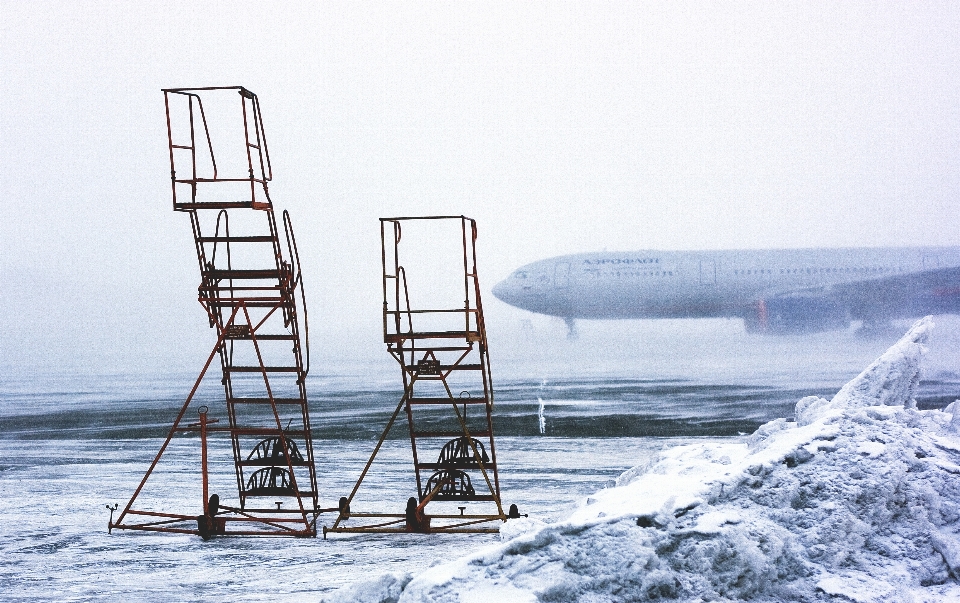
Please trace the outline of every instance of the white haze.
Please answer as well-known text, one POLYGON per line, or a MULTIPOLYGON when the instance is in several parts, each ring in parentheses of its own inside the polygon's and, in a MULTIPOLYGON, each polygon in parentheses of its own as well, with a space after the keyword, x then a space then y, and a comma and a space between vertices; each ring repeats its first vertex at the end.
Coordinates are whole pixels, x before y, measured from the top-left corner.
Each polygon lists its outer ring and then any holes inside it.
MULTIPOLYGON (((950 2, 742 2, 286 3, 166 2, 147 5, 111 2, 0 2, 0 142, 4 151, 0 182, 0 365, 31 369, 61 365, 117 369, 199 366, 212 340, 195 297, 198 278, 187 218, 171 210, 161 87, 244 84, 260 96, 274 169, 273 200, 291 213, 298 231, 316 348, 327 361, 380 354, 379 216, 462 213, 478 219, 480 274, 486 290, 521 264, 551 255, 603 249, 692 249, 957 244, 960 193, 960 5, 950 2)), ((524 317, 487 295, 488 322, 507 333, 524 317)))

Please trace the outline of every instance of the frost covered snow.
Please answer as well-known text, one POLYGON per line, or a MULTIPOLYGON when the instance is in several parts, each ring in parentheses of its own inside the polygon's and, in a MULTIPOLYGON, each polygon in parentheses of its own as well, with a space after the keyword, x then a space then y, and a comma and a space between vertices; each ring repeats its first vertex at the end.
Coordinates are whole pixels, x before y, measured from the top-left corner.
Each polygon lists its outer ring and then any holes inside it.
POLYGON ((689 601, 828 601, 881 602, 960 601, 960 411, 960 400, 943 410, 918 411, 913 398, 932 321, 929 317, 920 321, 898 342, 830 400, 810 396, 796 403, 796 422, 781 418, 763 425, 749 437, 724 443, 693 444, 670 449, 648 464, 626 471, 614 487, 597 492, 566 520, 548 525, 532 519, 509 520, 502 528, 503 543, 461 559, 432 567, 414 576, 389 574, 336 591, 322 600, 327 603, 567 601, 587 602, 668 600, 689 601))

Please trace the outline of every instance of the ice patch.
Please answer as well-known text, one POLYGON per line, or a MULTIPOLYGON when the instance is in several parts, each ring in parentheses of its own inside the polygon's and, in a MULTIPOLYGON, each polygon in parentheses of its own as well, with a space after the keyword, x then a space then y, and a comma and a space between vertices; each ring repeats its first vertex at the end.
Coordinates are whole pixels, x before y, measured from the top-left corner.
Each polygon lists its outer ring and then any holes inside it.
POLYGON ((889 596, 894 593, 894 588, 888 583, 875 577, 854 574, 842 575, 831 575, 821 579, 817 583, 817 588, 829 595, 842 597, 856 603, 873 603, 890 600, 889 596))
POLYGON ((713 511, 705 513, 698 518, 693 530, 702 534, 714 534, 719 532, 723 526, 729 524, 734 525, 741 522, 740 514, 731 510, 726 510, 722 511, 713 511))
POLYGON ((885 451, 886 447, 883 443, 877 442, 860 442, 856 449, 857 453, 872 458, 878 457, 885 451))
POLYGON ((501 526, 499 535, 502 541, 511 540, 522 535, 539 530, 547 524, 543 521, 535 518, 521 517, 520 518, 512 519, 501 526))
POLYGON ((411 574, 384 574, 374 579, 347 586, 327 595, 322 599, 320 603, 397 603, 404 588, 411 581, 411 574))

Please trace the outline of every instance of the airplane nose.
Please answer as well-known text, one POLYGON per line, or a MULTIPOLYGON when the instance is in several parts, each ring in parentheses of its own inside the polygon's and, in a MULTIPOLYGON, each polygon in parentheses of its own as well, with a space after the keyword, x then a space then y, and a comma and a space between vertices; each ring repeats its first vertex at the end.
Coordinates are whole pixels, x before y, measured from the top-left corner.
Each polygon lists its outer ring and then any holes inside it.
POLYGON ((511 301, 510 288, 506 280, 504 280, 496 284, 491 290, 494 296, 500 300, 510 304, 511 301))

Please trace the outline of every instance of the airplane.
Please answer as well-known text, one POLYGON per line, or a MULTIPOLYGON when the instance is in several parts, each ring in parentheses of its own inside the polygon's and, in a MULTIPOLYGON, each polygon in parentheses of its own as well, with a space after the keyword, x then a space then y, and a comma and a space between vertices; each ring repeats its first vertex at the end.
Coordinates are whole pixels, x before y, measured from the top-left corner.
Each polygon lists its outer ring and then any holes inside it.
POLYGON ((916 247, 694 251, 655 251, 585 253, 555 257, 524 265, 492 288, 494 296, 515 307, 564 319, 574 337, 576 319, 742 318, 747 331, 776 334, 807 333, 848 328, 852 321, 862 321, 863 327, 880 326, 892 320, 934 314, 960 313, 960 247, 916 247))

